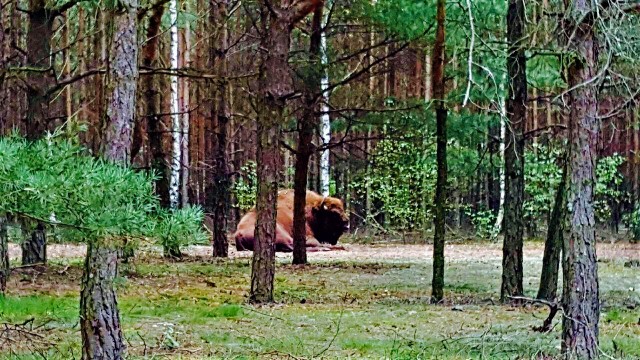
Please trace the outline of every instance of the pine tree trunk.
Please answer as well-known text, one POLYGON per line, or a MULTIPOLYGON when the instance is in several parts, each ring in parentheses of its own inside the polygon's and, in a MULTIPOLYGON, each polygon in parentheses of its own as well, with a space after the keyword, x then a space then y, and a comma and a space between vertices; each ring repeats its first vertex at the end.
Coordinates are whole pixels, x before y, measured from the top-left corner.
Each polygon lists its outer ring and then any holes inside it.
MULTIPOLYGON (((51 13, 44 0, 31 0, 29 11, 29 21, 27 31, 27 64, 32 67, 45 70, 51 68, 51 41, 53 34, 53 22, 55 18, 51 13)), ((30 73, 27 93, 26 135, 29 140, 36 140, 43 136, 48 127, 47 120, 50 116, 49 98, 46 94, 52 83, 51 73, 48 71, 30 73)), ((38 223, 34 231, 24 233, 25 237, 22 244, 22 265, 27 265, 39 263, 46 263, 46 235, 43 230, 44 224, 38 223)))
POLYGON ((524 40, 524 0, 509 0, 509 4, 507 16, 507 39, 509 46, 507 62, 509 78, 509 95, 507 101, 507 114, 509 121, 510 132, 507 137, 508 141, 505 150, 505 184, 503 266, 501 293, 501 301, 508 301, 510 296, 519 296, 523 294, 523 233, 524 229, 523 214, 524 188, 524 140, 523 135, 526 118, 527 84, 526 75, 526 59, 523 46, 520 42, 524 40))
MULTIPOLYGON (((211 201, 213 210, 213 257, 228 257, 227 218, 229 209, 231 185, 228 156, 227 152, 229 120, 230 121, 228 98, 229 89, 227 81, 219 81, 215 91, 217 104, 212 110, 212 114, 215 118, 215 125, 214 158, 215 164, 213 178, 213 197, 211 201)), ((221 78, 226 77, 228 65, 226 55, 228 44, 228 33, 226 24, 228 0, 216 0, 211 2, 213 18, 219 25, 217 31, 218 35, 211 47, 211 55, 214 61, 214 67, 221 78)))
POLYGON ((80 302, 80 317, 83 348, 82 359, 102 359, 107 360, 122 359, 125 348, 122 335, 116 296, 113 283, 117 273, 117 250, 108 245, 90 241, 88 246, 84 269, 80 302))
POLYGON ((444 286, 444 268, 445 260, 444 256, 446 223, 446 196, 447 174, 447 157, 446 153, 447 139, 447 110, 445 102, 445 63, 445 42, 446 0, 437 0, 437 19, 436 36, 433 51, 432 73, 433 91, 433 98, 435 102, 436 116, 436 134, 437 150, 436 154, 437 168, 437 177, 435 195, 435 205, 433 263, 433 272, 431 302, 436 303, 441 302, 444 296, 443 290, 444 286))
POLYGON ((5 296, 6 286, 7 282, 10 275, 10 265, 8 251, 7 215, 5 214, 0 214, 0 296, 5 296))
MULTIPOLYGON (((151 155, 151 168, 157 176, 155 183, 155 189, 156 193, 159 197, 161 206, 168 208, 170 204, 169 197, 169 170, 163 144, 164 144, 168 128, 164 117, 160 115, 160 94, 158 90, 159 86, 155 76, 149 75, 144 77, 143 88, 146 104, 145 118, 147 123, 147 129, 149 148, 151 155)), ((164 13, 164 6, 155 6, 152 11, 149 21, 146 34, 147 40, 142 50, 143 61, 143 66, 149 68, 155 64, 158 54, 158 44, 160 37, 159 35, 162 17, 164 13)), ((142 132, 142 127, 140 130, 135 130, 142 132)), ((138 124, 142 123, 138 120, 138 124)))
MULTIPOLYGON (((293 238, 294 243, 293 258, 292 264, 307 264, 306 239, 306 196, 308 177, 308 170, 312 148, 313 131, 319 126, 316 114, 317 94, 321 93, 320 79, 313 74, 305 85, 303 98, 305 105, 304 113, 298 124, 298 142, 295 167, 294 182, 293 238)), ((319 5, 314 12, 312 23, 312 29, 309 54, 311 58, 309 63, 312 67, 318 65, 318 59, 321 55, 321 47, 323 7, 319 5)), ((316 74, 318 69, 311 69, 309 73, 316 74)))
POLYGON ((47 259, 46 252, 46 236, 45 227, 42 222, 37 222, 32 227, 28 220, 22 220, 22 232, 25 239, 21 245, 22 255, 22 265, 46 264, 47 259))
POLYGON ((598 46, 594 28, 594 19, 590 16, 581 16, 596 11, 594 3, 583 0, 574 0, 567 12, 571 16, 567 20, 563 34, 566 42, 569 37, 568 50, 574 54, 568 68, 568 77, 570 113, 569 128, 569 159, 570 169, 568 195, 568 205, 569 229, 563 245, 563 308, 562 351, 566 359, 593 359, 598 357, 599 291, 596 250, 595 218, 593 204, 598 139, 600 131, 597 110, 597 82, 592 81, 596 76, 598 61, 597 51, 598 46))
MULTIPOLYGON (((53 25, 54 17, 48 9, 45 0, 31 0, 29 10, 29 21, 27 31, 27 64, 32 67, 44 70, 51 68, 51 41, 53 34, 53 25)), ((49 70, 41 72, 34 72, 29 74, 29 85, 27 88, 27 113, 26 120, 27 138, 31 140, 35 140, 41 137, 47 129, 46 119, 51 115, 49 112, 49 100, 46 93, 51 83, 51 74, 49 70)))
POLYGON ((564 236, 564 226, 566 219, 566 193, 567 171, 567 164, 565 158, 563 166, 563 174, 557 190, 550 220, 545 244, 540 284, 537 298, 549 301, 555 301, 557 293, 558 278, 561 252, 564 236))
MULTIPOLYGON (((126 164, 131 160, 132 132, 136 110, 136 98, 138 74, 137 12, 138 8, 137 0, 118 0, 110 12, 113 31, 106 78, 104 121, 106 126, 103 154, 107 160, 126 164)), ((109 238, 104 241, 89 241, 82 284, 80 306, 83 359, 122 359, 125 348, 119 317, 116 295, 113 282, 117 274, 118 250, 109 238)))
POLYGON ((290 36, 295 24, 312 11, 319 4, 318 0, 308 0, 292 3, 288 1, 264 3, 262 11, 269 16, 263 16, 261 48, 267 50, 261 52, 261 59, 258 82, 259 90, 257 101, 258 122, 257 127, 257 173, 258 185, 256 203, 257 214, 255 236, 255 245, 252 263, 252 277, 250 301, 260 303, 273 301, 273 292, 275 265, 276 205, 277 201, 278 181, 282 171, 282 155, 280 149, 281 127, 284 122, 284 113, 287 97, 292 93, 292 86, 288 58, 291 40, 290 36), (268 9, 278 8, 277 14, 268 9))

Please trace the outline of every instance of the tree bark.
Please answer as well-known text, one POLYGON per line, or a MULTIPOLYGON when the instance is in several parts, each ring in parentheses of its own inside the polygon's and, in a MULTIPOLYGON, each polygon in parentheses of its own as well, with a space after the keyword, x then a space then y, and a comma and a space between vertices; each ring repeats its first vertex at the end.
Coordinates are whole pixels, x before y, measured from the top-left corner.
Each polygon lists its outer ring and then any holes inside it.
MULTIPOLYGON (((174 75, 170 75, 170 110, 172 123, 171 142, 171 157, 170 176, 169 191, 170 207, 174 209, 179 207, 180 197, 180 177, 182 166, 181 146, 182 140, 182 123, 180 117, 178 77, 174 75)), ((170 28, 170 65, 171 69, 176 69, 179 67, 178 62, 179 53, 177 15, 177 0, 169 0, 170 28)), ((179 249, 170 249, 170 252, 179 252, 179 249)))
POLYGON ((42 222, 36 222, 33 226, 29 220, 23 219, 21 223, 22 229, 22 233, 25 238, 21 245, 22 255, 21 259, 23 265, 46 264, 47 259, 46 252, 46 236, 45 227, 42 222))
POLYGON ((273 302, 273 285, 275 266, 275 249, 276 207, 279 175, 281 175, 283 158, 280 149, 281 127, 284 120, 284 112, 287 98, 291 93, 292 88, 288 57, 291 41, 290 36, 295 24, 318 6, 320 0, 309 0, 293 2, 286 0, 276 2, 265 0, 261 9, 262 13, 261 50, 261 57, 258 82, 259 90, 257 101, 258 122, 257 127, 257 171, 258 185, 256 203, 257 217, 255 235, 255 245, 252 263, 252 279, 250 297, 250 302, 273 302))
POLYGON ((29 23, 27 31, 27 65, 43 71, 30 74, 29 85, 27 88, 27 99, 26 134, 28 139, 35 140, 41 137, 47 129, 47 118, 50 116, 49 111, 49 100, 46 94, 49 87, 52 81, 51 75, 52 71, 51 54, 51 41, 53 34, 53 24, 55 17, 51 12, 44 0, 30 0, 29 15, 29 23))
POLYGON ((566 193, 567 171, 567 162, 565 158, 563 161, 563 170, 562 177, 557 190, 551 216, 548 227, 547 237, 546 237, 540 283, 537 298, 553 302, 556 300, 557 293, 558 277, 561 251, 564 237, 564 227, 566 220, 566 193))
POLYGON ((7 215, 5 214, 0 214, 0 296, 5 296, 6 286, 7 282, 10 275, 10 265, 8 251, 7 215))
POLYGON ((436 152, 437 170, 437 177, 435 195, 435 205, 433 263, 433 272, 431 302, 436 303, 441 302, 444 296, 443 290, 444 286, 444 266, 445 260, 444 256, 446 223, 446 196, 447 174, 447 157, 446 153, 447 141, 447 110, 445 102, 445 66, 446 62, 445 47, 446 0, 437 0, 437 21, 436 34, 433 51, 432 71, 433 95, 436 113, 436 138, 437 148, 436 152))
POLYGON ((504 302, 509 300, 509 296, 521 296, 523 292, 523 233, 524 229, 523 216, 524 184, 524 140, 523 136, 526 118, 527 85, 526 74, 526 59, 523 45, 524 33, 525 9, 523 0, 509 0, 509 4, 507 16, 507 40, 509 47, 507 62, 509 80, 507 106, 507 114, 511 130, 505 151, 505 204, 503 256, 503 267, 501 291, 501 300, 504 302))
MULTIPOLYGON (((53 24, 55 16, 49 8, 44 0, 31 0, 29 8, 29 21, 27 31, 27 50, 26 57, 28 66, 42 70, 41 72, 30 73, 27 89, 27 113, 25 118, 26 137, 30 140, 36 140, 43 136, 48 127, 47 119, 51 116, 49 103, 50 99, 46 94, 52 83, 51 42, 53 34, 53 24)), ((39 222, 33 232, 24 233, 25 237, 22 244, 22 265, 28 265, 38 263, 46 263, 46 236, 44 231, 39 231, 45 227, 39 222)))
POLYGON ((90 241, 88 246, 84 269, 80 302, 80 317, 83 348, 82 359, 122 359, 125 347, 121 330, 116 296, 113 283, 117 270, 117 250, 110 245, 98 243, 94 241, 90 241))
MULTIPOLYGON (((106 127, 103 154, 107 160, 128 164, 131 158, 132 132, 136 108, 136 97, 138 74, 137 12, 138 8, 138 0, 118 0, 110 12, 112 35, 106 79, 106 97, 104 114, 106 127)), ((115 289, 113 283, 117 274, 118 252, 112 239, 101 241, 89 241, 82 284, 80 307, 83 348, 83 359, 122 359, 125 348, 121 329, 115 289)))
MULTIPOLYGON (((213 169, 214 173, 212 177, 213 197, 211 201, 213 212, 213 257, 228 257, 227 221, 230 199, 231 184, 227 152, 228 132, 230 116, 228 102, 228 85, 226 81, 222 81, 213 86, 218 88, 211 92, 218 97, 213 99, 217 104, 212 110, 212 116, 216 119, 213 127, 215 132, 214 151, 214 159, 215 165, 213 169)), ((226 77, 228 65, 226 55, 228 44, 228 35, 226 23, 228 0, 215 0, 211 2, 213 20, 215 18, 220 25, 217 30, 218 35, 211 47, 210 54, 213 58, 214 66, 221 78, 226 77)))
MULTIPOLYGON (((155 192, 159 197, 161 206, 168 208, 170 203, 169 198, 169 168, 167 162, 167 157, 164 150, 164 144, 168 129, 165 123, 165 117, 158 115, 162 112, 160 109, 160 92, 156 89, 160 87, 155 76, 145 76, 143 84, 146 104, 145 118, 149 145, 149 149, 151 154, 151 168, 157 176, 155 183, 155 192)), ((143 66, 149 68, 153 66, 157 60, 158 52, 159 35, 162 17, 164 13, 164 4, 154 7, 148 25, 146 34, 147 40, 142 50, 142 60, 143 66)), ((142 121, 137 121, 136 129, 134 133, 142 133, 143 130, 142 121)), ((135 156, 137 150, 135 146, 131 154, 135 156)), ((141 134, 133 137, 141 137, 141 134)))
POLYGON ((306 216, 305 212, 309 162, 313 151, 312 143, 314 130, 318 128, 319 123, 316 113, 318 95, 321 91, 318 63, 320 65, 322 28, 323 6, 321 5, 315 9, 312 21, 312 29, 309 52, 311 68, 309 74, 308 83, 304 85, 304 92, 303 97, 305 106, 304 112, 298 122, 298 143, 296 156, 294 180, 293 241, 294 241, 293 264, 307 264, 306 239, 306 216))
POLYGON ((592 81, 596 76, 598 61, 597 50, 598 46, 594 28, 595 24, 593 17, 595 4, 585 0, 575 0, 570 2, 567 13, 568 17, 563 34, 569 53, 573 54, 568 69, 569 102, 570 106, 569 135, 570 173, 569 177, 568 204, 569 230, 563 244, 563 307, 562 352, 566 358, 593 359, 598 357, 599 291, 596 252, 595 218, 593 204, 597 150, 600 129, 597 111, 597 81, 592 81))

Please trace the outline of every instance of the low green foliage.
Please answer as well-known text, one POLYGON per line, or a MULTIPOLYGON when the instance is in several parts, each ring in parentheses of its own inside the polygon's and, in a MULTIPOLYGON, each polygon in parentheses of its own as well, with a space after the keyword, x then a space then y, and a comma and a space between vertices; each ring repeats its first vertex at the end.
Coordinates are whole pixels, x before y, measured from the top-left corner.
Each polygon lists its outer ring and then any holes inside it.
POLYGON ((30 142, 15 135, 0 139, 0 208, 6 214, 32 222, 37 220, 58 225, 58 230, 66 241, 90 241, 98 239, 121 240, 127 238, 153 237, 164 243, 171 241, 180 245, 202 240, 204 236, 201 228, 202 210, 191 207, 169 213, 161 210, 153 188, 153 176, 145 172, 135 171, 129 167, 89 156, 85 150, 60 132, 35 142, 30 142))

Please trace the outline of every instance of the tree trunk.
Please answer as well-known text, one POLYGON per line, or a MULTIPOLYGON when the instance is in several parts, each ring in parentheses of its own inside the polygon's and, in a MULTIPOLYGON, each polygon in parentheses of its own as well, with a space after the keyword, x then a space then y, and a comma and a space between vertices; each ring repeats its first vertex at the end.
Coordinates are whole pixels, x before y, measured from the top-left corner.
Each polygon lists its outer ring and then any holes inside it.
MULTIPOLYGON (((169 195, 171 209, 179 208, 180 182, 180 177, 182 165, 181 161, 182 159, 181 152, 182 148, 181 144, 182 140, 182 127, 178 97, 178 76, 170 76, 170 108, 172 123, 172 146, 170 180, 169 195)), ((170 65, 171 69, 178 69, 178 64, 179 45, 178 40, 177 9, 177 0, 169 0, 170 23, 170 65)))
POLYGON ((447 174, 447 157, 446 153, 447 139, 447 110, 445 102, 445 66, 446 62, 445 55, 445 42, 446 0, 437 0, 437 21, 436 34, 433 51, 432 71, 433 95, 436 113, 436 133, 437 151, 436 155, 437 167, 437 178, 435 194, 435 205, 433 263, 433 272, 431 302, 437 303, 443 300, 444 276, 444 268, 445 260, 444 256, 446 223, 446 196, 447 174))
POLYGON ((507 115, 509 120, 511 132, 507 137, 509 139, 505 151, 505 204, 503 256, 503 267, 501 293, 501 301, 508 301, 510 296, 519 296, 523 294, 523 236, 524 166, 524 140, 523 135, 526 118, 527 84, 526 75, 526 59, 523 46, 520 42, 524 39, 524 29, 525 13, 523 0, 509 0, 509 4, 507 16, 507 40, 509 47, 507 62, 509 78, 507 106, 507 115))
MULTIPOLYGON (((27 65, 44 71, 30 73, 27 89, 26 135, 29 140, 36 140, 43 136, 48 127, 47 119, 51 116, 49 106, 50 99, 47 95, 47 91, 52 84, 51 41, 53 34, 53 24, 55 17, 48 8, 45 0, 30 0, 29 19, 27 34, 27 65)), ((44 228, 44 224, 38 223, 34 232, 24 233, 25 237, 22 245, 23 257, 22 255, 23 265, 46 262, 46 236, 44 231, 38 231, 44 228)))
POLYGON ((598 61, 597 50, 598 46, 594 28, 594 20, 592 16, 581 16, 596 11, 594 3, 583 0, 574 0, 566 13, 570 14, 564 29, 565 44, 569 38, 568 51, 574 55, 568 69, 569 102, 570 106, 569 137, 570 168, 568 198, 569 230, 563 246, 563 309, 562 352, 566 358, 594 359, 598 357, 599 292, 597 271, 595 221, 593 202, 597 153, 597 145, 600 131, 597 110, 597 81, 592 81, 596 76, 598 61))
MULTIPOLYGON (((146 120, 149 148, 151 155, 151 168, 157 176, 155 183, 155 192, 159 197, 161 206, 168 208, 170 203, 169 198, 169 169, 167 163, 167 157, 164 151, 164 144, 168 128, 164 121, 164 117, 160 115, 160 94, 158 90, 159 86, 155 76, 150 75, 144 77, 143 88, 146 103, 145 120, 146 120)), ((160 29, 162 17, 164 13, 164 3, 159 6, 154 6, 148 25, 146 35, 147 40, 142 50, 142 62, 144 67, 150 68, 155 64, 158 54, 158 46, 160 29)), ((140 133, 143 131, 141 121, 138 120, 135 133, 140 133)), ((137 149, 134 147, 131 154, 135 156, 137 149)))
POLYGON ((292 88, 288 58, 290 47, 290 35, 295 23, 311 12, 319 4, 319 0, 309 0, 292 2, 286 1, 264 3, 262 7, 263 21, 261 48, 267 50, 261 52, 258 84, 259 90, 257 101, 258 122, 257 127, 257 170, 258 188, 256 202, 256 210, 257 214, 255 236, 255 245, 252 263, 252 278, 250 302, 273 302, 273 285, 275 266, 276 204, 277 200, 278 182, 282 169, 282 155, 280 150, 281 128, 284 119, 284 111, 287 97, 291 94, 292 88), (269 10, 276 8, 277 12, 269 10))
POLYGON ((94 241, 90 241, 88 246, 83 275, 80 302, 80 318, 82 333, 83 350, 82 359, 122 359, 125 347, 121 330, 116 295, 113 282, 117 273, 117 253, 116 249, 106 244, 100 244, 94 241))
POLYGON ((0 214, 0 296, 5 296, 6 286, 7 282, 10 275, 10 265, 8 251, 7 215, 5 214, 0 214))
MULTIPOLYGON (((108 160, 125 164, 129 163, 131 157, 132 131, 135 116, 138 69, 137 15, 138 5, 137 0, 118 0, 110 12, 113 31, 105 84, 106 108, 104 112, 106 128, 103 155, 108 160)), ((117 273, 117 249, 110 238, 105 241, 89 241, 82 284, 80 307, 83 348, 83 359, 122 359, 125 347, 121 330, 116 295, 113 283, 117 273)))
MULTIPOLYGON (((320 60, 322 77, 320 82, 321 98, 322 98, 320 119, 322 143, 327 145, 331 140, 331 124, 329 110, 329 98, 330 94, 327 90, 329 86, 328 59, 327 38, 325 29, 328 21, 329 10, 323 17, 321 13, 321 23, 319 28, 320 36, 320 45, 317 49, 320 60)), ((330 149, 322 151, 320 162, 320 189, 323 196, 329 196, 330 186, 330 149)), ((327 0, 327 6, 332 7, 331 0, 327 0)), ((320 9, 322 6, 318 6, 320 9)))
MULTIPOLYGON (((190 127, 190 119, 191 115, 190 106, 190 79, 185 77, 181 79, 181 118, 183 133, 181 147, 181 161, 182 167, 180 176, 181 180, 180 195, 181 207, 186 207, 190 204, 192 199, 189 198, 189 187, 191 174, 189 150, 190 148, 190 132, 193 131, 190 127)), ((182 68, 192 68, 191 59, 191 29, 190 22, 186 21, 183 32, 182 55, 182 68)), ((184 2, 184 12, 191 13, 189 2, 184 2)))
POLYGON ((34 227, 28 220, 22 220, 22 233, 25 238, 21 245, 22 255, 22 265, 45 264, 47 260, 46 251, 46 236, 45 227, 42 222, 36 222, 34 227))
MULTIPOLYGON (((211 127, 214 132, 210 135, 213 137, 210 141, 213 147, 213 165, 209 171, 211 183, 207 185, 207 193, 206 208, 213 213, 213 257, 228 257, 228 244, 227 233, 231 183, 227 150, 229 125, 230 119, 228 97, 229 90, 227 81, 221 81, 210 85, 210 92, 213 100, 211 108, 211 127)), ((209 62, 214 70, 222 79, 226 76, 228 69, 226 54, 228 45, 227 12, 228 0, 215 0, 210 3, 209 25, 215 29, 216 36, 212 38, 209 51, 209 62)))
POLYGON ((559 271, 560 257, 564 236, 564 230, 566 218, 566 193, 567 171, 567 162, 565 158, 563 161, 563 171, 561 180, 556 193, 554 205, 549 223, 545 244, 540 284, 537 298, 549 301, 555 301, 557 294, 558 275, 559 271))
POLYGON ((45 0, 30 0, 29 19, 27 34, 27 65, 42 70, 42 72, 34 72, 29 74, 29 85, 27 88, 27 99, 26 134, 28 139, 35 140, 41 137, 47 129, 47 118, 50 116, 49 111, 49 99, 46 95, 48 89, 52 82, 51 73, 51 41, 53 34, 53 22, 55 17, 47 7, 45 0))
POLYGON ((255 246, 252 264, 252 279, 250 301, 260 303, 273 301, 273 286, 275 267, 276 208, 279 177, 282 171, 282 156, 279 143, 281 136, 281 125, 284 121, 285 97, 289 87, 287 83, 289 76, 287 59, 290 43, 290 30, 288 24, 278 19, 270 21, 269 32, 262 40, 262 47, 271 51, 264 57, 260 67, 260 94, 258 99, 257 150, 257 176, 258 180, 256 204, 257 216, 255 235, 255 246))
POLYGON ((306 216, 305 212, 309 162, 313 151, 312 146, 313 132, 319 126, 316 114, 317 102, 317 95, 322 93, 321 83, 317 66, 323 63, 318 61, 322 54, 322 30, 323 6, 319 6, 315 9, 312 21, 312 29, 309 54, 310 58, 310 76, 305 85, 303 97, 305 105, 304 112, 298 123, 298 142, 295 167, 294 182, 293 239, 294 243, 293 258, 293 264, 307 264, 306 241, 306 216))

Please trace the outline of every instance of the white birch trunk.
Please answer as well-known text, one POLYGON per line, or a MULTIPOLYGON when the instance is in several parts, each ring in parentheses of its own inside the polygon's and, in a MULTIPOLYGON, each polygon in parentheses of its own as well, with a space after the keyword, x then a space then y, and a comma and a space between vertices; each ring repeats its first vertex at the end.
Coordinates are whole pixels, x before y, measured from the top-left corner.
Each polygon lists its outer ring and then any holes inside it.
POLYGON ((507 119, 506 106, 506 101, 505 84, 507 80, 505 72, 499 86, 500 88, 500 98, 499 102, 500 110, 500 136, 499 153, 502 160, 502 164, 499 171, 499 183, 500 189, 499 208, 491 238, 496 239, 501 230, 504 217, 505 188, 506 186, 504 162, 505 158, 506 124, 507 119))
MULTIPOLYGON (((322 30, 321 37, 321 64, 323 68, 323 75, 321 81, 322 100, 321 105, 321 136, 323 144, 328 144, 331 140, 331 128, 328 102, 330 95, 328 90, 329 86, 329 76, 327 67, 328 63, 327 42, 326 32, 322 30)), ((330 150, 326 149, 321 153, 320 178, 321 192, 323 196, 329 196, 330 182, 330 150)), ((329 12, 333 2, 329 0, 327 3, 327 10, 323 13, 322 28, 326 28, 329 12)))
MULTIPOLYGON (((179 113, 180 112, 178 94, 178 76, 171 76, 171 81, 170 85, 171 95, 172 141, 172 159, 171 166, 170 187, 169 191, 171 208, 175 208, 178 206, 180 185, 181 159, 181 119, 179 113)), ((177 0, 171 0, 169 4, 169 9, 171 25, 170 30, 171 37, 170 48, 170 65, 172 69, 178 69, 178 39, 177 16, 177 0)))

